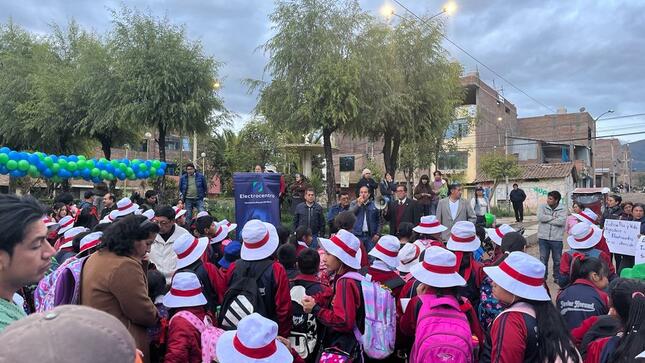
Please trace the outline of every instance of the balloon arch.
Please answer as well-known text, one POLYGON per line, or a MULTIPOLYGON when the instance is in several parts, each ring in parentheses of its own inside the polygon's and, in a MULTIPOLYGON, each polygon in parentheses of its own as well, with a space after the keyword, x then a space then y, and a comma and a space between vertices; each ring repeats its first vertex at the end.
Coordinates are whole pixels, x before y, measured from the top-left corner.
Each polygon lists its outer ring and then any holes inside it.
POLYGON ((158 160, 120 159, 108 160, 104 158, 98 159, 94 158, 90 159, 82 155, 50 155, 40 152, 32 152, 16 151, 3 146, 0 150, 0 174, 8 174, 14 177, 22 177, 43 178, 58 182, 71 178, 82 179, 96 183, 103 181, 123 180, 154 179, 165 174, 167 163, 158 160))

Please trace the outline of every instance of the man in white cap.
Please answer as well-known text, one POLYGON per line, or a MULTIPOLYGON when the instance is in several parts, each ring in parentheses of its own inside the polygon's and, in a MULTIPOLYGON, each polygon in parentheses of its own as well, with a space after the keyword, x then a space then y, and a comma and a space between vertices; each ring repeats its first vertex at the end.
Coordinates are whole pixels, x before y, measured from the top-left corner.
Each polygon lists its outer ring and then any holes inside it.
POLYGON ((373 249, 368 254, 374 258, 372 263, 367 270, 367 274, 370 276, 372 281, 378 282, 389 289, 394 297, 398 298, 402 287, 405 283, 396 270, 399 263, 398 255, 400 243, 397 237, 390 235, 384 235, 379 240, 373 249))
POLYGON ((158 270, 166 277, 167 283, 170 283, 172 276, 176 269, 176 264, 177 256, 173 249, 173 244, 178 238, 184 234, 189 234, 189 232, 175 223, 175 212, 173 208, 169 206, 161 206, 155 212, 155 220, 159 227, 159 232, 154 241, 151 247, 150 254, 150 261, 155 264, 158 270))
POLYGON ((219 339, 216 346, 216 350, 217 358, 220 363, 254 363, 258 362, 269 363, 292 363, 294 358, 290 351, 283 342, 284 340, 278 340, 278 325, 274 322, 261 316, 260 314, 254 313, 242 319, 239 323, 238 330, 225 332, 219 339))
POLYGON ((228 289, 224 297, 219 318, 220 326, 224 328, 239 327, 240 317, 247 316, 242 311, 255 312, 277 323, 279 328, 279 336, 288 337, 292 324, 292 307, 289 283, 285 269, 281 264, 272 258, 279 245, 279 240, 276 229, 273 225, 254 219, 246 223, 241 232, 242 243, 241 258, 228 269, 226 279, 228 289), (256 304, 252 305, 248 299, 241 299, 240 291, 248 287, 248 279, 255 281, 256 290, 247 292, 256 296, 256 304))
POLYGON ((370 170, 366 168, 362 170, 361 179, 357 183, 355 189, 355 195, 360 195, 360 188, 364 186, 368 187, 369 197, 372 201, 374 198, 374 191, 378 186, 377 182, 372 178, 372 174, 370 170))
MULTIPOLYGON (((47 229, 42 219, 45 213, 43 206, 34 198, 0 194, 0 332, 11 323, 24 317, 26 312, 12 301, 13 295, 20 289, 25 286, 36 283, 42 279, 51 266, 51 259, 55 252, 47 240, 47 229)), ((8 348, 4 344, 3 349, 8 348)))

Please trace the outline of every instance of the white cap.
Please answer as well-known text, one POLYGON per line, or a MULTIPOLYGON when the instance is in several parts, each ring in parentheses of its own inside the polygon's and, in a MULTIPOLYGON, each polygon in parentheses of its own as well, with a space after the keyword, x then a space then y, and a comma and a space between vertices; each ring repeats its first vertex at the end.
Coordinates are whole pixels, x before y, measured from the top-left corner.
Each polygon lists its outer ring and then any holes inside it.
POLYGON ((579 223, 573 226, 570 231, 570 235, 568 236, 567 241, 568 245, 573 249, 586 249, 591 248, 597 245, 600 241, 602 239, 603 231, 594 225, 588 223, 579 223))
POLYGON ((139 208, 138 204, 132 202, 130 198, 124 197, 117 202, 117 209, 116 209, 110 213, 110 217, 114 220, 119 217, 127 216, 127 215, 135 213, 139 208))
POLYGON ((551 300, 544 286, 545 266, 537 259, 523 252, 516 251, 509 254, 508 257, 497 266, 485 267, 484 272, 498 285, 510 293, 525 299, 540 301, 549 301, 551 300))
POLYGON ((184 233, 175 240, 173 244, 173 249, 177 256, 176 269, 178 270, 191 264, 200 259, 208 246, 208 238, 197 238, 188 233, 184 233))
POLYGON ((384 235, 379 239, 377 243, 368 254, 369 255, 379 259, 389 266, 390 268, 394 269, 399 265, 398 255, 400 244, 399 240, 395 236, 389 235, 384 235))
POLYGON ((451 229, 451 233, 446 248, 451 251, 474 252, 481 247, 481 240, 477 237, 475 225, 471 222, 467 221, 457 221, 451 229))
POLYGON ((513 232, 517 232, 510 225, 506 224, 503 224, 496 228, 487 228, 485 229, 488 236, 496 245, 501 246, 502 240, 503 237, 508 233, 513 232))
POLYGON ((171 290, 163 297, 163 303, 166 307, 171 308, 202 306, 207 304, 207 300, 203 294, 201 284, 198 277, 193 272, 178 272, 172 277, 171 290))
POLYGON ((270 256, 275 252, 279 244, 279 240, 276 229, 272 224, 261 221, 257 219, 254 219, 247 222, 244 226, 241 233, 242 242, 241 257, 243 260, 250 261, 254 261, 261 260, 270 256))
POLYGON ((410 272, 411 268, 419 263, 419 257, 423 248, 414 243, 406 243, 399 251, 398 255, 399 263, 397 270, 401 272, 410 272))
POLYGON ((421 217, 420 222, 417 226, 413 228, 414 231, 421 234, 425 234, 429 235, 443 232, 448 229, 446 226, 442 225, 434 215, 429 215, 421 217))
POLYGON ((172 207, 175 213, 175 220, 179 219, 186 214, 187 211, 184 209, 180 209, 179 207, 175 206, 172 207))
POLYGON ((459 275, 456 256, 453 252, 437 246, 431 246, 425 250, 424 260, 411 269, 411 274, 419 281, 427 285, 434 287, 441 288, 463 286, 467 284, 463 277, 459 275))
POLYGON ((324 250, 336 257, 346 265, 357 270, 361 268, 361 262, 362 252, 360 248, 360 240, 352 233, 341 228, 336 234, 329 239, 319 238, 319 241, 324 250))

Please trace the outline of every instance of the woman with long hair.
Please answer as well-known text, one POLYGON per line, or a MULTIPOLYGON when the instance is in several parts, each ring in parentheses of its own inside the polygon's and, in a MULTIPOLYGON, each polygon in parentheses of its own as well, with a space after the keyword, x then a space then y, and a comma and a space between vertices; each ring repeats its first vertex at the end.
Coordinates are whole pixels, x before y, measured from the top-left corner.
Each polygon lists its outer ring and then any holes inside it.
POLYGON ((421 176, 419 183, 415 186, 414 191, 414 197, 417 201, 422 211, 422 216, 430 215, 431 205, 434 195, 431 187, 429 181, 429 176, 425 174, 421 176))

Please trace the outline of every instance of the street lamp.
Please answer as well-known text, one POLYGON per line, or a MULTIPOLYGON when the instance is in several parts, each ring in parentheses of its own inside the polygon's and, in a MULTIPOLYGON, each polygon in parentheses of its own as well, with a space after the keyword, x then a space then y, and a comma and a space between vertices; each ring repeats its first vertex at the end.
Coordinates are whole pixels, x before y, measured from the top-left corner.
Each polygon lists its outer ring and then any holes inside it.
MULTIPOLYGON (((429 21, 443 14, 452 15, 456 12, 457 8, 457 4, 451 0, 445 4, 440 12, 430 17, 424 21, 429 21)), ((394 6, 388 2, 386 2, 379 8, 379 12, 384 18, 388 19, 393 16, 397 16, 403 18, 404 18, 395 12, 394 6)), ((397 4, 401 5, 398 0, 394 0, 397 4)))
POLYGON ((150 159, 149 154, 150 142, 149 142, 152 137, 152 135, 150 132, 146 132, 144 135, 146 139, 146 159, 148 160, 150 159))
POLYGON ((202 163, 202 173, 206 172, 205 171, 205 161, 206 153, 204 152, 201 153, 202 163))
MULTIPOLYGON (((596 175, 595 173, 596 169, 595 158, 594 153, 596 149, 596 136, 595 134, 592 140, 592 147, 591 156, 593 175, 593 183, 594 187, 597 187, 596 179, 596 175)), ((593 120, 594 130, 594 131, 597 129, 596 126, 598 120, 605 115, 611 113, 615 112, 614 111, 613 109, 609 109, 597 117, 593 120)), ((588 138, 591 138, 591 133, 589 133, 588 138)))

